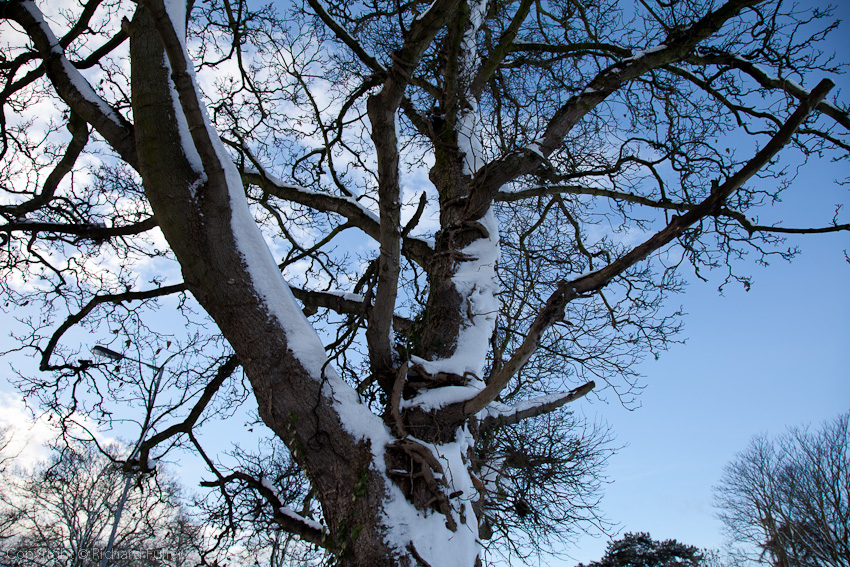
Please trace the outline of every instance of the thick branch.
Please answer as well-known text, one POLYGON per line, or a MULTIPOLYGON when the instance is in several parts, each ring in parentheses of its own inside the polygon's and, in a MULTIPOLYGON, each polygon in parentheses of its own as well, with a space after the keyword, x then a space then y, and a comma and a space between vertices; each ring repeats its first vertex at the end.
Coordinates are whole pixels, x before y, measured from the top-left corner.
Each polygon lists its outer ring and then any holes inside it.
POLYGON ((535 417, 549 413, 569 403, 579 399, 587 394, 595 388, 595 382, 591 381, 566 393, 554 394, 535 398, 504 409, 496 409, 491 407, 485 408, 486 415, 480 421, 478 430, 482 432, 493 428, 513 425, 523 420, 535 417))
POLYGON ((537 143, 489 164, 481 169, 475 176, 468 205, 472 218, 480 218, 487 210, 494 194, 506 184, 532 171, 544 163, 546 158, 561 145, 568 132, 589 112, 624 84, 651 70, 683 59, 689 55, 699 43, 718 31, 726 21, 736 16, 742 9, 759 3, 765 0, 730 0, 717 10, 705 16, 663 44, 622 60, 601 71, 581 93, 572 97, 554 114, 537 143))
POLYGON ((393 54, 393 61, 381 91, 368 99, 367 108, 372 127, 371 135, 376 149, 380 224, 378 232, 379 252, 375 300, 368 323, 366 337, 369 349, 371 368, 385 392, 390 392, 393 384, 393 346, 391 340, 391 331, 401 269, 399 147, 396 132, 397 112, 410 78, 420 59, 444 24, 457 13, 458 0, 436 0, 429 10, 413 22, 401 48, 393 54))
POLYGON ((477 74, 470 86, 470 93, 474 99, 478 99, 486 83, 490 78, 503 60, 509 53, 514 40, 520 27, 528 15, 534 0, 522 0, 510 24, 500 38, 498 44, 493 50, 487 58, 480 66, 477 74))
POLYGON ((0 12, 17 22, 22 26, 43 59, 46 73, 57 93, 72 110, 91 124, 120 156, 127 163, 138 170, 138 165, 133 128, 117 111, 109 106, 94 90, 74 66, 68 61, 60 44, 45 21, 41 12, 32 0, 0 2, 0 12))
MULTIPOLYGON (((364 315, 371 309, 371 305, 367 304, 364 297, 351 294, 346 294, 323 291, 309 290, 291 286, 292 294, 303 303, 307 311, 314 311, 318 308, 329 309, 339 314, 354 315, 364 315)), ((393 329, 398 332, 404 332, 411 327, 412 321, 398 315, 393 315, 393 329)))

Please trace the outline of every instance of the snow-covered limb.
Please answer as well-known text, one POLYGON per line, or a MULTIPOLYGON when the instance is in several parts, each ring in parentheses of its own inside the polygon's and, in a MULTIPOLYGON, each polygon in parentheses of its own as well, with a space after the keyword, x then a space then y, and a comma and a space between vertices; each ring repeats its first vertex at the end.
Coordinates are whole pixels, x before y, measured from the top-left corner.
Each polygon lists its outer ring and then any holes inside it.
POLYGON ((582 294, 598 291, 629 268, 678 237, 692 225, 718 209, 723 201, 736 191, 763 167, 790 141, 797 129, 824 98, 834 85, 830 80, 823 80, 802 103, 768 143, 754 157, 723 183, 713 188, 709 196, 685 214, 674 217, 666 227, 603 268, 569 281, 564 280, 560 282, 532 323, 524 341, 482 391, 464 405, 463 412, 468 415, 478 413, 498 397, 509 381, 528 361, 537 349, 544 332, 562 318, 567 304, 582 294))
POLYGON ((4 16, 14 20, 22 26, 43 59, 46 73, 57 93, 73 111, 93 126, 127 163, 137 169, 138 165, 133 128, 124 118, 101 98, 77 69, 67 58, 62 47, 44 18, 42 13, 32 0, 25 0, 21 2, 2 2, 2 8, 4 16))
POLYGON ((469 90, 472 97, 477 99, 483 90, 484 86, 512 48, 518 32, 522 24, 528 16, 534 0, 522 0, 511 22, 505 32, 500 36, 498 45, 491 51, 486 60, 482 61, 470 86, 469 90))
POLYGON ((497 427, 511 425, 523 420, 551 412, 586 395, 595 388, 595 382, 591 381, 568 392, 541 396, 510 406, 504 406, 500 404, 492 404, 479 413, 479 427, 481 431, 497 427))

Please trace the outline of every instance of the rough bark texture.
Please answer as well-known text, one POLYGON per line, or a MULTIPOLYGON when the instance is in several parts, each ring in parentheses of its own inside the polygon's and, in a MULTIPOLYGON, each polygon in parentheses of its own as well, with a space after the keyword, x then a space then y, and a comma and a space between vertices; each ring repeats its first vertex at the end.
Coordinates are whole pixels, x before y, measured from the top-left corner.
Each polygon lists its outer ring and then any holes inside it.
POLYGON ((164 233, 181 264, 187 287, 218 324, 241 362, 253 388, 262 420, 284 441, 307 472, 319 492, 329 530, 330 548, 339 554, 343 565, 397 565, 383 541, 380 516, 383 480, 371 467, 372 455, 369 447, 349 435, 321 392, 321 382, 311 379, 288 345, 285 333, 260 300, 235 244, 227 188, 215 172, 207 172, 210 181, 197 187, 193 196, 190 187, 197 182, 197 175, 185 158, 175 120, 162 44, 144 8, 138 11, 132 25, 131 41, 133 80, 133 101, 140 168, 148 197, 164 233))

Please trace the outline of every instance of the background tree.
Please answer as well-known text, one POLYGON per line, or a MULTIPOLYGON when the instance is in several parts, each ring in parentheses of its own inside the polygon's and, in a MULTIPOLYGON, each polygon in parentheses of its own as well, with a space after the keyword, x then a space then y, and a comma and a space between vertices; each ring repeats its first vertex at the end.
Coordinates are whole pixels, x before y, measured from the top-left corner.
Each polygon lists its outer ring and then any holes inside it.
POLYGON ((605 554, 602 559, 590 563, 586 566, 580 563, 578 567, 696 567, 703 564, 704 554, 696 547, 680 543, 676 540, 657 541, 652 539, 648 533, 628 533, 618 540, 613 540, 608 543, 605 554))
POLYGON ((837 212, 825 212, 822 226, 799 226, 793 218, 758 220, 756 209, 777 200, 807 159, 848 159, 848 112, 826 98, 841 63, 822 51, 822 40, 837 27, 829 9, 805 9, 777 0, 617 2, 613 0, 376 2, 298 1, 271 7, 245 0, 68 0, 64 1, 2 0, 0 166, 3 293, 21 320, 11 350, 35 353, 42 373, 21 372, 18 387, 70 423, 84 413, 98 428, 121 427, 127 407, 144 410, 142 444, 129 466, 141 471, 174 448, 192 450, 210 466, 209 486, 222 498, 224 530, 236 530, 238 503, 247 486, 262 500, 260 525, 274 526, 322 548, 340 565, 474 565, 483 557, 481 537, 495 536, 488 549, 511 555, 561 545, 575 521, 598 522, 593 506, 604 445, 558 409, 597 388, 628 398, 635 384, 635 363, 668 347, 680 323, 664 300, 682 287, 679 268, 723 268, 726 280, 750 284, 734 262, 750 253, 758 261, 792 256, 783 235, 850 231, 837 212), (251 395, 260 421, 287 447, 297 467, 298 513, 239 461, 211 453, 197 433, 205 420, 230 416, 251 395), (139 371, 175 352, 184 354, 153 391, 139 371), (94 341, 119 353, 121 362, 94 360, 87 354, 94 341), (546 492, 564 497, 555 504, 533 501, 546 492), (186 331, 156 310, 182 315, 186 331))
POLYGON ((773 440, 762 434, 754 437, 747 448, 726 467, 723 478, 716 489, 716 507, 731 540, 751 560, 770 565, 786 567, 818 567, 847 565, 850 561, 850 412, 824 423, 816 432, 806 428, 794 428, 773 440))
MULTIPOLYGON (((23 567, 38 567, 62 565, 78 567, 94 567, 102 564, 106 546, 124 486, 121 465, 94 448, 70 448, 65 446, 34 471, 6 472, 0 499, 0 530, 5 536, 0 542, 0 554, 12 565, 23 567)), ((198 530, 182 515, 182 506, 175 483, 158 475, 144 477, 129 493, 117 532, 109 565, 136 567, 162 564, 167 558, 170 565, 180 565, 193 547, 197 547, 198 530)))

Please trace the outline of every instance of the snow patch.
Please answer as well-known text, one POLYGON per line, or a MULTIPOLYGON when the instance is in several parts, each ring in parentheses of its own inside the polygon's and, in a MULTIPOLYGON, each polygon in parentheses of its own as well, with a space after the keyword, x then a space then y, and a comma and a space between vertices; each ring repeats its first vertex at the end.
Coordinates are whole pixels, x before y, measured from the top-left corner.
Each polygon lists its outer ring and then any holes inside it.
POLYGON ((93 89, 89 83, 65 56, 63 49, 44 18, 42 13, 32 0, 26 0, 21 4, 31 15, 48 40, 51 47, 51 52, 59 56, 64 71, 70 83, 86 101, 98 107, 101 112, 113 122, 120 123, 120 118, 115 112, 93 89))
POLYGON ((283 506, 279 508, 279 512, 284 515, 302 523, 311 528, 322 532, 327 533, 326 528, 321 524, 313 520, 300 515, 287 506, 283 506))
MULTIPOLYGON (((466 386, 446 386, 438 388, 429 389, 409 400, 402 400, 400 404, 400 409, 405 409, 411 407, 416 407, 426 412, 439 409, 457 403, 464 402, 472 398, 484 388, 485 384, 482 380, 472 380, 471 384, 466 386)), ((427 362, 421 359, 418 359, 423 362, 427 362)))
POLYGON ((461 115, 456 125, 457 141, 460 152, 464 155, 463 172, 466 175, 474 175, 485 163, 483 152, 483 147, 478 134, 480 130, 481 121, 480 116, 477 110, 464 110, 461 115))
MULTIPOLYGON (((193 66, 187 65, 197 102, 203 113, 204 123, 218 160, 224 171, 230 198, 232 230, 236 246, 243 259, 253 287, 269 314, 285 332, 288 344, 295 357, 312 377, 324 384, 322 392, 332 400, 346 429, 357 439, 368 438, 381 445, 387 435, 385 425, 359 399, 356 392, 340 378, 334 369, 328 365, 324 347, 318 335, 303 313, 282 275, 260 230, 251 214, 239 173, 210 120, 201 96, 193 66)), ((168 0, 166 5, 170 19, 178 32, 185 29, 185 3, 181 0, 168 0)), ((190 135, 182 141, 188 160, 198 159, 192 166, 202 163, 190 135)), ((184 57, 189 60, 182 34, 184 57)), ((178 107, 177 115, 185 121, 182 110, 178 107)))
POLYGON ((406 500, 398 487, 391 483, 384 505, 384 516, 387 529, 386 542, 405 554, 411 544, 418 554, 430 565, 445 567, 466 567, 474 564, 482 548, 478 535, 478 524, 471 504, 480 497, 474 485, 464 458, 473 441, 469 431, 465 428, 459 431, 453 443, 435 445, 420 441, 423 446, 427 447, 441 464, 445 473, 445 495, 451 495, 452 515, 458 527, 454 532, 446 527, 446 517, 439 513, 419 511, 406 500))
MULTIPOLYGON (((430 361, 421 360, 417 361, 428 372, 432 374, 443 372, 465 375, 470 374, 480 378, 483 374, 483 368, 500 304, 496 296, 499 288, 496 276, 496 265, 500 255, 498 224, 494 213, 491 209, 479 221, 488 233, 488 237, 477 239, 459 252, 472 258, 461 262, 452 280, 458 292, 465 301, 463 327, 459 333, 454 354, 447 358, 430 361)), ((471 394, 474 386, 469 389, 471 394)))

